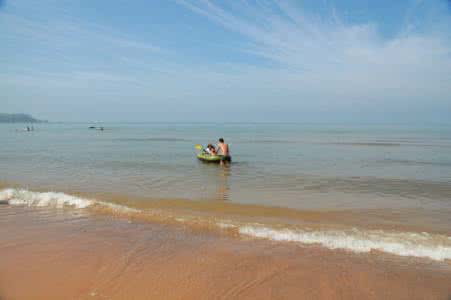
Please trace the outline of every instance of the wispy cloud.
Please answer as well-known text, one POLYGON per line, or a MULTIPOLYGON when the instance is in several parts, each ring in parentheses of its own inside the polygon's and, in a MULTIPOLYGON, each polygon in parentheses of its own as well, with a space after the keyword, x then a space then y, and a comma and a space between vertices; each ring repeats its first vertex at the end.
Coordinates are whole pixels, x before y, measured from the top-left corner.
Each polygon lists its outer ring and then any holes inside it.
MULTIPOLYGON (((166 42, 173 37, 160 33, 159 40, 132 30, 121 30, 120 26, 112 28, 104 24, 75 18, 58 0, 41 6, 29 1, 22 0, 11 5, 12 9, 0 11, 0 35, 5 43, 0 50, 0 89, 10 99, 21 99, 22 103, 30 102, 27 97, 47 103, 52 101, 77 106, 82 113, 90 100, 117 104, 117 113, 141 106, 140 112, 153 111, 158 106, 160 112, 170 111, 170 115, 186 116, 187 110, 201 115, 216 112, 215 106, 205 106, 206 102, 229 103, 223 110, 239 120, 266 119, 266 115, 276 115, 278 120, 299 115, 321 117, 324 112, 337 115, 341 114, 384 115, 386 111, 395 114, 420 114, 427 110, 437 112, 451 112, 451 22, 446 2, 439 0, 412 0, 397 22, 392 24, 390 34, 383 32, 381 22, 386 19, 350 19, 329 0, 319 13, 299 5, 298 1, 280 0, 249 0, 231 1, 195 0, 174 0, 182 10, 197 19, 190 26, 192 30, 198 30, 197 26, 206 26, 205 34, 220 45, 228 45, 216 53, 194 53, 203 46, 198 39, 190 44, 190 40, 166 42), (188 53, 210 55, 193 63, 188 53), (46 13, 55 3, 58 11, 47 18, 46 13), (218 38, 215 33, 228 31, 227 39, 218 38), (238 59, 229 59, 237 53, 243 56, 238 59)), ((186 24, 179 24, 179 34, 188 34, 183 28, 186 24)), ((104 105, 105 113, 111 107, 104 105)))
POLYGON ((69 18, 51 19, 45 21, 32 19, 10 12, 0 12, 0 26, 3 40, 6 41, 5 48, 15 52, 10 55, 14 63, 9 61, 7 70, 20 69, 27 69, 28 66, 33 65, 39 70, 39 66, 45 69, 49 68, 67 70, 67 68, 78 70, 85 70, 91 67, 96 69, 100 67, 106 70, 120 66, 121 61, 161 56, 164 52, 161 48, 147 41, 141 41, 130 37, 125 34, 97 24, 69 18))
POLYGON ((281 0, 241 1, 239 5, 232 6, 207 0, 196 1, 186 0, 177 0, 177 3, 227 29, 247 38, 250 46, 242 50, 276 63, 275 83, 282 70, 282 77, 292 84, 290 89, 298 89, 300 95, 304 95, 306 90, 320 99, 345 103, 351 99, 358 102, 377 101, 397 101, 404 104, 427 98, 431 104, 448 102, 451 91, 451 41, 449 29, 451 24, 449 14, 422 16, 420 21, 415 17, 420 13, 424 15, 426 11, 435 12, 447 7, 445 2, 431 1, 427 4, 420 1, 413 1, 410 7, 405 13, 405 22, 399 25, 391 36, 387 37, 382 34, 377 23, 347 23, 331 5, 328 13, 324 15, 315 15, 306 11, 290 2, 281 0), (433 23, 429 18, 435 18, 433 23))
MULTIPOLYGON (((321 16, 307 13, 300 8, 287 1, 279 0, 256 1, 252 6, 246 1, 241 1, 242 5, 233 9, 209 0, 192 1, 188 0, 177 0, 178 3, 222 26, 238 33, 248 38, 252 46, 244 50, 287 66, 309 69, 317 69, 326 65, 351 67, 359 63, 380 64, 390 58, 401 62, 411 63, 424 58, 429 55, 441 58, 449 58, 450 40, 448 36, 439 32, 421 32, 420 24, 415 24, 414 16, 416 11, 424 8, 421 1, 414 1, 406 14, 404 24, 397 29, 398 34, 388 39, 384 38, 378 31, 378 24, 370 23, 347 23, 341 19, 336 10, 331 6, 329 13, 321 16), (408 56, 399 56, 399 52, 408 56)), ((449 18, 446 24, 451 25, 449 18)), ((447 30, 443 23, 443 30, 447 30)))

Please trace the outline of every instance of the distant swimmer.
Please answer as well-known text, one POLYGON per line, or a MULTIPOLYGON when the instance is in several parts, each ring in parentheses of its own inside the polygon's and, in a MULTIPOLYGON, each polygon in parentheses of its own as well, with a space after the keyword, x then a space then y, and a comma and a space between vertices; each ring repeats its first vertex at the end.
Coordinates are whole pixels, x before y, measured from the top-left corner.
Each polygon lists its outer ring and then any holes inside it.
POLYGON ((27 126, 25 127, 24 127, 20 129, 15 129, 16 132, 29 132, 34 131, 34 127, 32 126, 27 126))
POLYGON ((220 162, 222 165, 226 163, 230 163, 231 162, 231 158, 229 149, 229 145, 225 143, 223 138, 219 138, 219 142, 217 146, 218 148, 218 152, 221 157, 221 162, 220 162))
POLYGON ((104 130, 104 127, 100 126, 102 127, 91 126, 87 128, 92 129, 94 129, 102 131, 104 130))

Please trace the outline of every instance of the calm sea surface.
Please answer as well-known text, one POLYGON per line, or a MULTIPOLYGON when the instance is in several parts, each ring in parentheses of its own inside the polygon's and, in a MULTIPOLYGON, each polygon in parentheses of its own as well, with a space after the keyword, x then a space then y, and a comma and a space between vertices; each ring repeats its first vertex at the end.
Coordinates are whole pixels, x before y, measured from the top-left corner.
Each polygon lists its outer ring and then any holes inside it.
POLYGON ((117 194, 160 199, 206 199, 303 209, 394 208, 401 207, 451 209, 451 127, 439 126, 337 125, 279 124, 180 124, 103 124, 105 131, 87 129, 93 124, 36 124, 33 132, 22 132, 24 125, 10 124, 0 125, 0 182, 16 183, 46 190, 64 190, 117 194), (229 169, 196 161, 194 144, 214 143, 222 136, 230 145, 233 162, 229 169))
POLYGON ((375 250, 397 255, 420 257, 441 261, 451 259, 451 128, 442 126, 426 127, 365 125, 248 124, 103 124, 105 131, 87 129, 91 124, 37 124, 32 132, 23 131, 23 125, 0 125, 0 204, 61 208, 70 207, 143 218, 160 222, 178 222, 222 230, 231 230, 240 236, 309 244, 318 244, 333 249, 344 249, 361 253, 375 250), (233 162, 229 167, 202 163, 196 159, 195 144, 213 143, 222 136, 230 145, 233 162))

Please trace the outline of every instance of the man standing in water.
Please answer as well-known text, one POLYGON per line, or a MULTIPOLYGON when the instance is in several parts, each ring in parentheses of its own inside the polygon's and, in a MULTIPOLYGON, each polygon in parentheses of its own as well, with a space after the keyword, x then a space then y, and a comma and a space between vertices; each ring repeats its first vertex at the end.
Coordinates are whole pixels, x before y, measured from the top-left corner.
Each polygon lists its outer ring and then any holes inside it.
POLYGON ((229 163, 231 162, 231 158, 228 144, 225 144, 225 143, 223 138, 219 138, 218 149, 219 154, 221 157, 221 165, 223 165, 225 163, 229 163))

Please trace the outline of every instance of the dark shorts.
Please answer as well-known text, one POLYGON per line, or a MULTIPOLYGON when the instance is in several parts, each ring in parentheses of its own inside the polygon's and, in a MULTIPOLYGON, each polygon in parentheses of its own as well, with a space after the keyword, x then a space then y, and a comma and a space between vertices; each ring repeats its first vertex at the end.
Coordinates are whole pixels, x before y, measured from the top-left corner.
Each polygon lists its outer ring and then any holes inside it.
POLYGON ((221 157, 221 161, 224 162, 231 162, 231 156, 227 155, 228 156, 219 156, 221 157))

